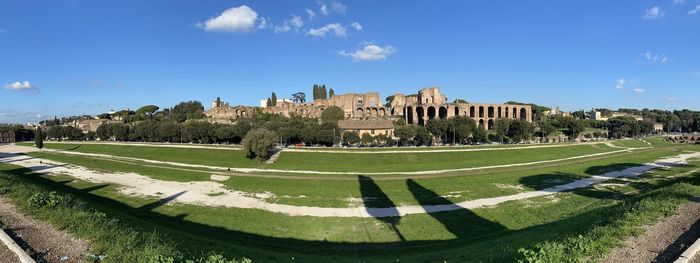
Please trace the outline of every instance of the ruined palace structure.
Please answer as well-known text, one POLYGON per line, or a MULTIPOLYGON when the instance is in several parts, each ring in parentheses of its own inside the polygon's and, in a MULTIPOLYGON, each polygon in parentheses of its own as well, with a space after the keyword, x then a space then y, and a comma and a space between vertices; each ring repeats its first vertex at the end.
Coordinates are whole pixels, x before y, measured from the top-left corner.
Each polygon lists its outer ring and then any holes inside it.
MULTIPOLYGON (((446 98, 437 87, 423 88, 414 95, 395 94, 388 108, 383 105, 378 92, 358 94, 352 93, 348 94, 336 95, 326 99, 318 99, 309 103, 303 103, 281 102, 276 105, 262 108, 265 112, 287 116, 300 116, 318 118, 326 108, 333 106, 339 107, 344 111, 346 119, 359 120, 389 119, 393 120, 401 118, 410 124, 425 125, 429 119, 444 119, 459 116, 464 116, 474 119, 478 125, 487 129, 492 129, 497 118, 532 120, 532 111, 530 105, 494 104, 485 104, 465 102, 448 103, 446 98)), ((252 116, 255 112, 256 107, 242 106, 231 107, 228 103, 213 103, 211 109, 204 113, 215 122, 223 123, 231 122, 238 118, 252 116)))

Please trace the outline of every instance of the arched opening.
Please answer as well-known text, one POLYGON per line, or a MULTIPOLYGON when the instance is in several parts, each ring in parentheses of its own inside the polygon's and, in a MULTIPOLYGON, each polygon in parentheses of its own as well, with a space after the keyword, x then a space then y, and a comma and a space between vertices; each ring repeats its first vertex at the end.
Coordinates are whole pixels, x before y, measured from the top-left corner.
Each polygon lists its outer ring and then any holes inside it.
POLYGON ((509 108, 507 107, 505 107, 505 118, 509 118, 509 108))
POLYGON ((360 118, 364 116, 363 111, 363 109, 361 108, 357 108, 355 114, 357 116, 354 116, 360 118))
POLYGON ((438 115, 440 119, 446 119, 447 117, 447 112, 448 112, 446 107, 439 107, 439 110, 438 115))
POLYGON ((494 128, 494 121, 493 119, 489 119, 487 123, 488 124, 487 127, 488 130, 493 130, 494 128))
POLYGON ((481 128, 485 127, 484 126, 484 120, 482 119, 480 119, 478 123, 478 127, 481 128))
POLYGON ((527 120, 527 112, 525 108, 521 108, 520 113, 520 118, 523 120, 527 120))
POLYGON ((435 107, 431 106, 430 105, 427 109, 427 115, 428 119, 434 119, 436 116, 436 112, 435 107))
POLYGON ((455 116, 459 116, 460 115, 459 108, 460 107, 454 107, 454 114, 455 116))
POLYGON ((469 117, 473 117, 472 118, 476 117, 475 108, 475 106, 471 106, 469 112, 469 117))
POLYGON ((488 107, 488 118, 494 118, 495 114, 494 109, 494 107, 490 106, 492 107, 488 107))
POLYGON ((410 124, 414 124, 413 108, 411 107, 405 107, 404 109, 405 111, 404 116, 407 116, 407 123, 410 124))
POLYGON ((499 107, 497 109, 497 118, 502 118, 502 109, 503 108, 499 107))
POLYGON ((384 108, 380 108, 378 114, 379 117, 384 117, 386 114, 386 110, 384 108))
POLYGON ((513 107, 515 108, 512 108, 512 114, 511 118, 515 119, 516 117, 517 119, 517 108, 513 107))
POLYGON ((372 108, 371 115, 371 117, 378 117, 378 109, 376 108, 372 108))
POLYGON ((483 118, 484 116, 484 108, 483 106, 479 106, 479 114, 478 112, 479 118, 483 118))
POLYGON ((366 108, 364 114, 365 112, 365 117, 370 117, 371 115, 371 108, 367 107, 369 108, 366 108))
POLYGON ((424 120, 425 112, 424 108, 419 106, 420 107, 416 107, 416 114, 417 119, 416 123, 419 125, 424 125, 424 120))

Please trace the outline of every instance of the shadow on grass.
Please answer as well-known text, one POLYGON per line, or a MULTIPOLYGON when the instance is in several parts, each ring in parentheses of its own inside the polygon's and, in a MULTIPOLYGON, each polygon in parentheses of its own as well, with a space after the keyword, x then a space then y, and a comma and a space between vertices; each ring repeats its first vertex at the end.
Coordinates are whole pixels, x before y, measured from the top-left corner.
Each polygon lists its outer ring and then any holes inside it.
POLYGON ((388 225, 402 242, 406 242, 405 238, 396 227, 399 223, 401 218, 395 204, 391 200, 379 187, 371 178, 363 176, 358 176, 358 181, 360 185, 360 190, 363 202, 367 213, 382 222, 388 225))
MULTIPOLYGON (((145 232, 156 231, 163 233, 178 243, 177 250, 194 255, 214 250, 224 253, 228 257, 250 257, 256 262, 269 262, 288 261, 293 256, 296 262, 385 262, 397 259, 432 262, 445 260, 465 262, 480 256, 485 261, 512 261, 517 254, 517 248, 549 240, 555 240, 563 236, 579 234, 606 219, 618 216, 622 212, 614 213, 620 205, 596 208, 558 221, 515 230, 509 230, 498 224, 485 219, 466 209, 454 211, 433 213, 429 215, 444 225, 456 238, 452 240, 440 241, 430 241, 410 240, 399 242, 353 243, 273 237, 208 225, 184 220, 187 215, 171 216, 152 211, 156 207, 168 202, 161 200, 139 207, 134 207, 118 201, 91 193, 94 189, 77 189, 30 173, 31 169, 20 168, 3 171, 15 175, 15 179, 46 187, 49 190, 70 193, 86 201, 88 206, 103 212, 145 232)), ((406 185, 422 206, 426 207, 432 204, 443 204, 449 201, 409 179, 406 185)), ((376 196, 378 188, 372 181, 365 181, 365 191, 376 196)), ((689 196, 680 196, 677 198, 689 198, 689 196)))

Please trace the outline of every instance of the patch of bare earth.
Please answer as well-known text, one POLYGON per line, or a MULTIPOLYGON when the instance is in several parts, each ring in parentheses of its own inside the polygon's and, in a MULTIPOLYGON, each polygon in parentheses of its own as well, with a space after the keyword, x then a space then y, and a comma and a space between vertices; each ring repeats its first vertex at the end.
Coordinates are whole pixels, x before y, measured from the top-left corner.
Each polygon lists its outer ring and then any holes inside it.
MULTIPOLYGON (((34 219, 19 212, 18 208, 10 203, 9 199, 5 198, 0 198, 0 221, 5 226, 4 230, 10 236, 38 262, 59 262, 63 263, 68 262, 86 262, 88 259, 87 254, 90 247, 89 243, 83 240, 74 237, 64 231, 59 230, 45 222, 34 219)), ((15 261, 2 261, 7 257, 1 256, 0 262, 17 262, 15 261)), ((0 249, 0 255, 5 255, 2 249, 0 249)))
MULTIPOLYGON (((663 219, 654 225, 646 227, 644 234, 630 238, 626 241, 624 246, 616 248, 601 262, 641 262, 673 262, 691 245, 700 237, 700 198, 696 198, 689 203, 681 206, 677 209, 677 214, 663 219)), ((696 255, 691 262, 700 262, 700 255, 696 255)))
POLYGON ((8 249, 4 244, 0 244, 0 262, 16 262, 20 261, 18 259, 13 252, 8 249))

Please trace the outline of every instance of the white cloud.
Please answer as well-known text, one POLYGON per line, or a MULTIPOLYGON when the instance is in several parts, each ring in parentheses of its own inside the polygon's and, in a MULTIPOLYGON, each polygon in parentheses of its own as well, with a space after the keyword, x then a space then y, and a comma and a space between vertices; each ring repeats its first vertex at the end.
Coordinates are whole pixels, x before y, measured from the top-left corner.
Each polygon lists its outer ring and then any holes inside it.
POLYGON ((643 16, 644 19, 656 19, 664 16, 665 12, 662 10, 657 6, 653 6, 645 11, 645 13, 643 16))
POLYGON ((616 89, 624 89, 625 87, 625 83, 626 85, 627 80, 623 78, 621 78, 616 81, 616 89))
POLYGON ((669 62, 670 61, 668 57, 664 54, 654 54, 650 52, 646 52, 642 54, 643 58, 648 62, 652 64, 665 64, 669 62))
POLYGON ((208 31, 238 32, 247 32, 254 28, 258 16, 255 11, 246 5, 227 9, 218 16, 210 18, 204 23, 201 22, 196 25, 208 31))
POLYGON ((42 118, 42 115, 41 114, 37 114, 34 116, 38 119, 42 118))
POLYGON ((316 15, 316 14, 313 10, 309 9, 307 9, 305 10, 308 16, 309 21, 313 20, 313 19, 316 15))
POLYGON ((317 37, 324 37, 327 33, 331 33, 331 32, 336 36, 345 36, 347 35, 347 31, 345 27, 337 23, 332 23, 317 29, 309 29, 306 34, 317 37))
POLYGON ((6 86, 5 84, 5 89, 9 90, 18 91, 32 90, 36 90, 37 88, 32 85, 31 85, 29 81, 18 81, 16 82, 7 84, 6 86))
POLYGON ((674 4, 681 4, 685 3, 685 0, 674 0, 674 2, 673 0, 674 4))
POLYGON ((277 33, 283 32, 287 32, 293 29, 296 31, 300 31, 298 30, 303 27, 303 22, 300 16, 292 15, 292 19, 284 21, 283 25, 281 26, 275 26, 273 30, 277 33))
POLYGON ((357 31, 361 31, 363 28, 361 24, 357 22, 354 22, 349 25, 357 31))
POLYGON ((645 89, 641 88, 634 88, 632 91, 636 93, 644 93, 645 91, 645 89))
POLYGON ((688 14, 689 15, 693 15, 699 12, 700 12, 700 4, 696 6, 695 7, 695 8, 689 11, 688 14))
POLYGON ((335 12, 341 14, 343 14, 346 10, 346 6, 341 3, 336 1, 332 1, 331 4, 331 9, 335 12))
POLYGON ((318 4, 320 5, 319 9, 321 13, 321 14, 326 15, 330 14, 329 13, 329 10, 327 5, 323 2, 319 1, 318 4))
POLYGON ((257 28, 261 29, 265 29, 269 27, 268 21, 269 20, 263 17, 262 16, 259 20, 261 21, 258 24, 257 28))
POLYGON ((344 50, 338 51, 339 55, 352 58, 354 62, 355 61, 369 61, 384 60, 389 56, 397 52, 397 50, 394 46, 387 45, 383 47, 375 44, 370 43, 366 43, 364 47, 351 52, 348 52, 344 50))

